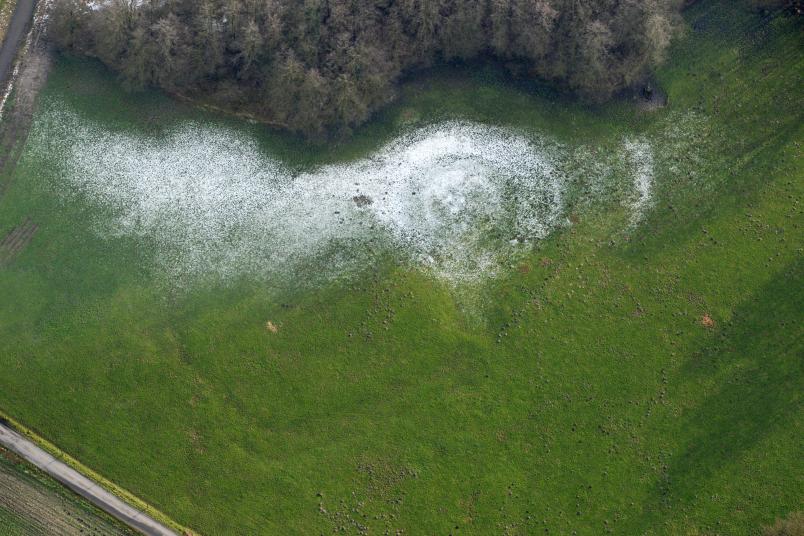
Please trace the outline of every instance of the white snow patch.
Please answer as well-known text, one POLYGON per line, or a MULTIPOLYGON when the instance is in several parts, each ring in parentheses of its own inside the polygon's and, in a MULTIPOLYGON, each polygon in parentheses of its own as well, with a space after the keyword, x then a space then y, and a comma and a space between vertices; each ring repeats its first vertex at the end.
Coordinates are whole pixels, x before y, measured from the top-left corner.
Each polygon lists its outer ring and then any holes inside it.
MULTIPOLYGON (((96 11, 104 9, 115 3, 121 4, 120 0, 86 0, 85 2, 87 7, 92 11, 96 11)), ((145 0, 127 0, 124 5, 126 9, 132 10, 140 8, 145 4, 145 0)))
POLYGON ((136 235, 156 244, 159 264, 179 283, 188 277, 215 274, 223 279, 242 274, 292 277, 313 264, 323 276, 337 276, 368 263, 372 255, 391 249, 445 280, 459 282, 491 276, 507 256, 525 250, 531 241, 545 237, 562 219, 565 179, 554 167, 555 146, 540 146, 509 130, 473 124, 452 122, 418 130, 398 138, 371 157, 350 164, 330 165, 296 173, 262 150, 251 138, 230 129, 187 123, 158 138, 116 132, 92 124, 60 105, 49 105, 41 113, 34 146, 42 159, 57 156, 64 169, 55 186, 66 196, 78 195, 104 208, 96 219, 98 233, 109 235, 136 235))
MULTIPOLYGON (((154 251, 158 268, 177 286, 210 276, 224 280, 244 274, 278 281, 332 279, 372 265, 378 256, 390 253, 453 283, 477 281, 492 276, 559 226, 568 225, 566 206, 572 196, 573 209, 626 197, 631 208, 630 226, 637 225, 653 204, 655 165, 651 139, 627 139, 610 149, 582 146, 574 148, 502 128, 463 122, 448 122, 408 132, 367 158, 349 163, 295 171, 263 149, 253 137, 238 130, 187 121, 161 135, 133 133, 90 121, 57 99, 44 100, 29 138, 27 158, 40 159, 60 168, 45 180, 65 199, 76 199, 92 204, 95 230, 102 236, 137 236, 154 251)), ((664 170, 671 155, 662 153, 657 156, 664 170)))
POLYGON ((635 225, 642 220, 646 211, 652 204, 652 197, 654 178, 654 165, 653 152, 650 144, 643 140, 627 140, 624 145, 626 153, 633 170, 634 199, 632 203, 631 225, 635 225))

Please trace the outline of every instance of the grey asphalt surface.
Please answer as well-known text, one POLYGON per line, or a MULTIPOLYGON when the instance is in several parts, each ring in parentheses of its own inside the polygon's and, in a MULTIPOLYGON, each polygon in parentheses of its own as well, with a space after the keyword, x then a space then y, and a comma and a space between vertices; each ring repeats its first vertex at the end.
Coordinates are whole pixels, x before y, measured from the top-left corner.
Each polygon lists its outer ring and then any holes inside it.
POLYGON ((127 525, 147 536, 178 536, 178 534, 166 527, 149 516, 133 507, 42 449, 4 424, 0 422, 0 445, 15 453, 88 500, 106 512, 127 525))
POLYGON ((0 85, 4 84, 8 79, 13 69, 13 66, 17 51, 20 45, 24 40, 33 18, 34 11, 36 6, 36 0, 17 0, 17 4, 9 25, 2 47, 0 47, 0 85))

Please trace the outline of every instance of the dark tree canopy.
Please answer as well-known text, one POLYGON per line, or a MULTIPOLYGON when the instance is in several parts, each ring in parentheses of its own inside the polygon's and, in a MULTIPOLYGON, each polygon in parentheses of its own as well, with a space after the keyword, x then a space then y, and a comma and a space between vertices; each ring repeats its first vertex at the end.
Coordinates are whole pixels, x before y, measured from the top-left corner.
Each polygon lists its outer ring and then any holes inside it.
POLYGON ((393 98, 394 83, 406 72, 444 61, 492 56, 532 77, 544 79, 588 99, 603 100, 640 79, 664 56, 683 0, 58 0, 53 14, 52 35, 61 48, 96 57, 115 70, 132 86, 156 86, 170 91, 196 95, 228 107, 245 110, 309 136, 345 131, 365 121, 371 113, 393 98))

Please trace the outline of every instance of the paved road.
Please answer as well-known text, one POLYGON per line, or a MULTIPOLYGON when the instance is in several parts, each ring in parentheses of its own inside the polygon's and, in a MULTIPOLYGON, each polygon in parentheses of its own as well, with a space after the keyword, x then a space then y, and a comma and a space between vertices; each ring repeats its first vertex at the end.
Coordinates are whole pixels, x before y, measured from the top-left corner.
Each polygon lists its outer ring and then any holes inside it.
POLYGON ((32 20, 36 4, 36 0, 17 0, 17 4, 9 25, 2 47, 0 47, 0 85, 5 84, 9 77, 13 68, 13 63, 20 45, 24 40, 32 20))
POLYGON ((125 524, 148 536, 178 536, 177 534, 144 513, 134 508, 42 449, 4 424, 0 422, 0 444, 20 456, 125 524))

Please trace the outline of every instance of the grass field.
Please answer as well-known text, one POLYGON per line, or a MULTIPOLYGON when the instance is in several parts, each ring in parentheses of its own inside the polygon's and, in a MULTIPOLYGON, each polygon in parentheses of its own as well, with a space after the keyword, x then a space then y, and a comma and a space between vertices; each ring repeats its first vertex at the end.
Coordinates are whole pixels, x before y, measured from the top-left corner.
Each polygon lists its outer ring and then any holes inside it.
MULTIPOLYGON (((154 93, 128 94, 97 65, 61 58, 51 74, 29 139, 0 204, 0 237, 17 232, 0 253, 0 407, 76 458, 202 534, 376 533, 443 534, 748 534, 802 507, 804 465, 801 460, 804 333, 801 328, 804 167, 801 162, 804 54, 800 22, 784 17, 761 18, 736 2, 702 1, 687 12, 688 29, 657 76, 671 106, 649 114, 624 101, 591 110, 538 88, 513 86, 491 68, 455 69, 430 74, 406 85, 401 100, 347 143, 314 149, 286 136, 184 107, 154 93), (522 246, 497 209, 512 201, 509 182, 481 181, 466 202, 479 212, 469 229, 437 226, 423 243, 409 234, 380 245, 372 232, 330 232, 347 214, 327 201, 285 188, 288 181, 370 177, 400 164, 419 132, 449 122, 505 129, 501 137, 479 138, 484 150, 501 139, 525 144, 553 167, 538 177, 560 177, 562 205, 546 236, 522 246), (207 182, 212 202, 185 177, 208 176, 217 164, 249 195, 227 198, 227 182, 207 182), (327 211, 323 245, 289 224, 322 207, 327 211), (650 163, 649 194, 641 197, 638 178, 650 163), (261 193, 248 178, 274 169, 261 193), (454 261, 477 278, 449 278, 454 261), (168 186, 149 196, 162 174, 168 186), (472 250, 450 250, 471 237, 472 250), (494 262, 471 264, 486 253, 494 262), (256 217, 268 206, 274 219, 256 217), (447 254, 426 262, 430 250, 447 254)), ((480 159, 492 178, 506 174, 503 157, 480 159)), ((463 169, 447 163, 434 182, 463 169)))

